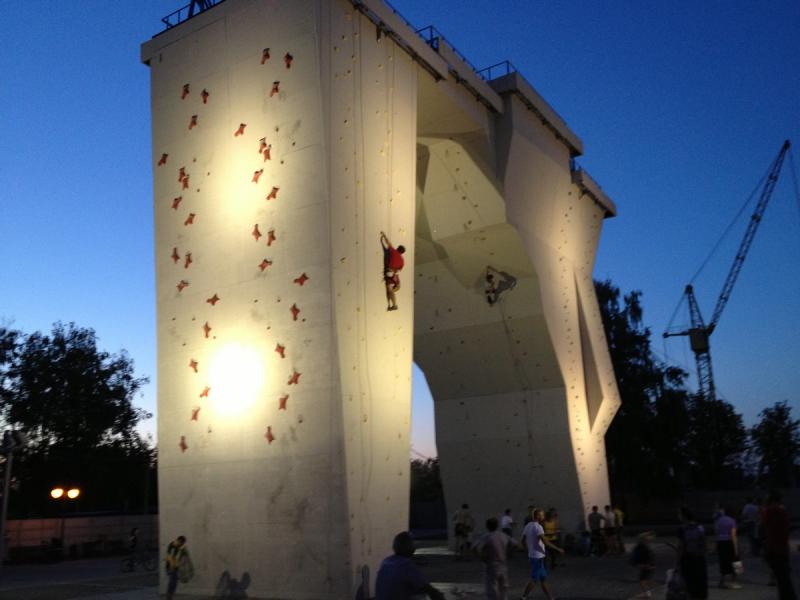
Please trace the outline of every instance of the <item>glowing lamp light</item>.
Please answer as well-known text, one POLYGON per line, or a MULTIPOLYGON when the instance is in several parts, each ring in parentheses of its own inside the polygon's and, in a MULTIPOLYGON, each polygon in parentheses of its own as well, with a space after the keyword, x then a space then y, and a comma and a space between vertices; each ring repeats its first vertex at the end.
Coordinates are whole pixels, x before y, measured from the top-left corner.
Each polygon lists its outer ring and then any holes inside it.
POLYGON ((80 494, 80 489, 76 488, 72 488, 67 491, 67 496, 69 499, 73 499, 77 498, 80 494))
POLYGON ((263 361, 259 353, 253 348, 236 343, 231 343, 224 346, 209 359, 209 375, 210 399, 213 411, 220 416, 231 417, 239 416, 249 408, 254 405, 261 391, 264 381, 264 370, 263 361))
POLYGON ((55 499, 59 499, 63 496, 65 492, 63 488, 53 488, 50 492, 50 494, 51 498, 55 499))

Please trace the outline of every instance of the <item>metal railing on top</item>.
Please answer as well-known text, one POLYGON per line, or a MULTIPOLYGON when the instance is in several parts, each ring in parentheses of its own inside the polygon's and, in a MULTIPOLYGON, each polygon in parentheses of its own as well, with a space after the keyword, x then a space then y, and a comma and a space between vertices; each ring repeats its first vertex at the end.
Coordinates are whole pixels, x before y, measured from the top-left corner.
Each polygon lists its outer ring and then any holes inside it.
POLYGON ((161 19, 165 26, 165 31, 174 27, 198 14, 199 14, 225 1, 226 0, 192 0, 190 3, 169 14, 161 19))
POLYGON ((477 72, 484 80, 488 81, 519 71, 510 61, 507 60, 485 68, 477 72))

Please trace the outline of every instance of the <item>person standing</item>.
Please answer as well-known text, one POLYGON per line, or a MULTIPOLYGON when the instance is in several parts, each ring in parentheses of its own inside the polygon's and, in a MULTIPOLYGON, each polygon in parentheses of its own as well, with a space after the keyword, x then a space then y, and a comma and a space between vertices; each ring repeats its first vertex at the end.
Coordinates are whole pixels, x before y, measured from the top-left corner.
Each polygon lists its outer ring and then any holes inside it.
POLYGON ((516 545, 516 542, 502 531, 498 531, 498 520, 493 517, 486 521, 487 532, 476 542, 475 551, 484 563, 485 567, 485 588, 487 600, 507 600, 509 583, 507 564, 507 551, 510 545, 516 545))
POLYGON ((678 533, 679 543, 679 555, 678 568, 685 582, 688 595, 692 600, 705 600, 708 596, 707 566, 706 557, 706 538, 704 528, 697 523, 694 515, 690 509, 683 507, 680 511, 680 519, 682 523, 678 533))
POLYGON ((514 521, 511 512, 512 512, 510 508, 506 508, 500 522, 500 530, 504 533, 510 538, 512 537, 514 521))
POLYGON ((615 515, 610 505, 605 505, 603 515, 604 520, 603 529, 603 537, 607 551, 612 554, 620 552, 619 551, 616 544, 615 515))
POLYGON ((469 549, 469 542, 470 536, 474 528, 474 520, 469 509, 469 505, 465 503, 461 507, 453 516, 454 528, 454 533, 456 548, 456 556, 457 560, 461 560, 467 557, 469 549))
POLYGON ((717 550, 720 574, 719 588, 740 589, 741 585, 737 583, 733 563, 738 560, 738 546, 736 522, 731 515, 733 511, 729 507, 725 507, 722 511, 721 515, 717 518, 715 525, 717 540, 717 550), (726 577, 731 580, 726 582, 726 577))
POLYGON ((746 503, 742 509, 740 521, 740 530, 742 534, 748 538, 750 551, 753 556, 758 556, 760 552, 758 536, 758 530, 760 518, 760 510, 758 505, 752 497, 748 497, 746 503))
POLYGON ((763 549, 765 558, 771 570, 778 588, 778 594, 779 600, 796 600, 796 595, 791 578, 789 538, 790 524, 789 515, 782 503, 782 497, 778 491, 772 491, 769 496, 767 504, 762 517, 762 527, 764 535, 764 544, 763 549))
POLYGON ((412 560, 415 549, 413 539, 407 531, 396 534, 392 546, 394 554, 384 559, 379 568, 376 579, 375 588, 375 600, 411 600, 421 594, 426 594, 433 600, 444 600, 444 594, 432 586, 412 560))
POLYGON ((640 534, 638 543, 633 549, 631 557, 631 564, 639 570, 639 578, 640 593, 637 598, 650 598, 652 594, 651 590, 652 586, 652 579, 655 572, 655 555, 649 543, 653 537, 653 532, 648 531, 640 534))
MULTIPOLYGON (((555 508, 550 508, 545 515, 545 519, 542 525, 544 530, 545 539, 552 544, 559 545, 559 538, 560 534, 558 513, 555 508)), ((547 567, 551 570, 555 570, 557 561, 556 558, 556 554, 551 552, 552 553, 547 554, 545 562, 547 567)))
POLYGON ((173 600, 179 580, 186 582, 191 578, 191 565, 186 544, 186 536, 180 535, 167 546, 166 555, 166 572, 168 579, 168 583, 166 593, 166 600, 173 600))
POLYGON ((527 548, 531 569, 530 581, 527 583, 522 596, 522 600, 527 600, 529 594, 538 582, 548 600, 554 600, 546 581, 548 575, 545 567, 546 547, 563 554, 564 550, 546 540, 543 526, 544 520, 544 511, 537 509, 534 513, 533 520, 525 526, 522 535, 524 543, 527 548))
POLYGON ((605 551, 603 535, 603 522, 605 521, 605 517, 599 512, 598 506, 592 506, 592 511, 587 518, 591 539, 589 554, 595 554, 600 557, 605 551))

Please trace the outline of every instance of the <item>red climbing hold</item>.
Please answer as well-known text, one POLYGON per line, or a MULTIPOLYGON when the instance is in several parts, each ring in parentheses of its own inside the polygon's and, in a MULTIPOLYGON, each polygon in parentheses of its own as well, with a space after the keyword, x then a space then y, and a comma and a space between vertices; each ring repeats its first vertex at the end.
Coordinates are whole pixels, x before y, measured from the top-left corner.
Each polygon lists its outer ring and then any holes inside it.
POLYGON ((188 448, 188 446, 186 442, 185 436, 181 436, 179 446, 183 454, 188 448))
POLYGON ((234 133, 234 137, 238 137, 239 136, 244 135, 246 126, 246 124, 241 122, 238 128, 234 133))
POLYGON ((279 410, 286 410, 287 408, 287 402, 289 398, 288 394, 279 398, 279 410))
POLYGON ((197 126, 198 124, 198 115, 192 115, 190 121, 188 128, 190 130, 197 126))
POLYGON ((209 338, 209 335, 212 329, 208 322, 205 322, 203 329, 205 338, 209 338))
POLYGON ((183 85, 181 97, 182 100, 186 98, 186 96, 188 96, 190 92, 190 83, 189 85, 188 83, 183 85))
POLYGON ((303 272, 300 276, 294 279, 293 282, 298 285, 303 286, 306 281, 310 278, 303 272))
POLYGON ((195 213, 189 213, 189 214, 184 222, 185 227, 194 223, 195 213))
POLYGON ((302 373, 296 372, 298 371, 293 371, 293 373, 290 377, 288 381, 287 385, 298 385, 301 374, 302 373))
POLYGON ((302 311, 295 305, 297 304, 293 304, 290 310, 291 310, 293 316, 293 320, 297 322, 298 314, 302 311))
POLYGON ((264 437, 265 437, 269 445, 270 444, 275 440, 271 430, 271 426, 268 426, 264 437))
POLYGON ((204 398, 205 398, 209 397, 210 389, 212 389, 208 386, 205 386, 203 390, 199 395, 199 397, 204 398))
POLYGON ((184 288, 189 286, 189 282, 185 280, 181 280, 176 286, 179 292, 179 293, 183 291, 184 288))
POLYGON ((280 188, 278 187, 273 186, 271 192, 267 195, 266 200, 268 200, 277 199, 277 195, 280 188))
POLYGON ((263 172, 263 168, 259 170, 255 171, 252 177, 251 182, 258 184, 259 179, 263 172))
POLYGON ((201 93, 203 104, 207 104, 207 101, 210 95, 208 91, 205 89, 203 89, 201 93))
POLYGON ((191 265, 193 261, 191 252, 186 252, 185 257, 184 268, 187 269, 191 265))
POLYGON ((268 145, 266 141, 266 138, 261 138, 259 141, 260 143, 258 152, 261 153, 268 145))
POLYGON ((275 242, 277 238, 276 238, 274 229, 270 229, 268 232, 267 239, 267 246, 271 246, 273 242, 275 242))
POLYGON ((186 170, 185 172, 185 167, 180 167, 179 169, 178 180, 179 182, 183 182, 184 178, 187 177, 186 170))
POLYGON ((214 306, 220 299, 216 293, 214 295, 205 301, 213 306, 214 306))
POLYGON ((281 358, 285 358, 285 348, 282 344, 277 344, 275 350, 281 357, 281 358))
POLYGON ((251 234, 255 239, 256 243, 258 241, 262 235, 259 229, 258 224, 255 224, 253 230, 251 234))
POLYGON ((292 65, 293 57, 290 53, 287 52, 284 57, 284 61, 286 69, 290 69, 292 65))
POLYGON ((172 253, 171 257, 174 263, 177 264, 177 263, 180 259, 180 258, 177 247, 174 247, 172 253))
POLYGON ((281 81, 274 81, 272 87, 270 94, 270 97, 272 97, 280 92, 279 88, 280 82, 281 81))
POLYGON ((168 156, 168 154, 167 153, 163 153, 160 159, 157 164, 157 166, 161 166, 166 164, 168 156))
POLYGON ((178 196, 173 199, 172 204, 171 206, 173 210, 177 210, 182 200, 182 196, 178 196))
POLYGON ((268 267, 272 265, 272 261, 268 260, 267 258, 263 259, 259 265, 259 267, 262 272, 266 270, 268 267))
POLYGON ((269 160, 271 160, 271 145, 268 145, 262 152, 264 159, 263 157, 263 162, 265 162, 269 160))
POLYGON ((199 413, 201 409, 201 407, 197 406, 192 408, 191 415, 191 420, 194 421, 198 421, 199 413))
POLYGON ((270 48, 264 48, 262 52, 261 63, 262 65, 266 63, 270 58, 270 48))
POLYGON ((190 359, 189 366, 196 374, 198 371, 198 365, 199 363, 194 359, 190 359))
POLYGON ((189 187, 189 174, 185 175, 182 181, 182 189, 188 189, 189 187))

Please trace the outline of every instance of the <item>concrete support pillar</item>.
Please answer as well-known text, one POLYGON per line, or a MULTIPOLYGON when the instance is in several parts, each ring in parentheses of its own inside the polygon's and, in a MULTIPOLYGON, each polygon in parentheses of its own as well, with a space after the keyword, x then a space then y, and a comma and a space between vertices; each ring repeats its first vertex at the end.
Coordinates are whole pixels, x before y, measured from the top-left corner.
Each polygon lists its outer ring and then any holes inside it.
POLYGON ((226 586, 245 586, 249 598, 352 598, 364 565, 374 574, 379 561, 390 552, 392 535, 407 527, 413 295, 414 188, 417 66, 345 1, 301 0, 279 3, 239 0, 219 5, 142 45, 142 58, 151 68, 159 362, 159 476, 161 545, 185 534, 197 574, 181 591, 209 595, 226 586), (379 231, 408 248, 398 311, 386 312, 379 231))

